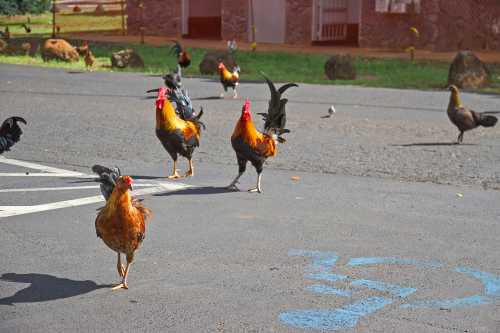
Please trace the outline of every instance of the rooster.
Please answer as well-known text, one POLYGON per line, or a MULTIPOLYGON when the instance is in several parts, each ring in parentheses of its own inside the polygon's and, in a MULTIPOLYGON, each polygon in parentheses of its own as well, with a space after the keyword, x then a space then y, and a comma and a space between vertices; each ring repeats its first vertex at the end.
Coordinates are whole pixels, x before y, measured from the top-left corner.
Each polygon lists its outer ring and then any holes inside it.
MULTIPOLYGON (((495 126, 497 122, 497 118, 484 112, 477 112, 464 107, 461 103, 459 90, 454 84, 448 87, 451 92, 450 99, 447 110, 448 117, 453 124, 457 127, 460 132, 457 139, 457 144, 460 144, 463 140, 464 132, 475 128, 479 126, 487 127, 491 127, 495 126)), ((487 112, 490 113, 499 113, 497 112, 487 112)))
POLYGON ((112 193, 116 185, 116 181, 121 175, 121 171, 117 166, 111 169, 104 166, 98 165, 94 165, 91 170, 99 176, 98 182, 99 180, 100 184, 100 189, 102 194, 106 201, 108 200, 112 193))
POLYGON ((144 239, 145 235, 146 222, 151 215, 151 211, 143 206, 139 201, 132 199, 131 192, 133 180, 128 176, 120 176, 116 181, 114 188, 104 207, 98 213, 95 223, 97 237, 101 238, 108 247, 117 253, 118 257, 117 262, 117 269, 122 281, 111 289, 115 290, 123 288, 128 289, 127 279, 130 267, 133 261, 135 252, 138 248, 144 239), (121 253, 125 254, 127 263, 125 269, 121 262, 121 253))
POLYGON ((194 175, 194 170, 192 160, 192 155, 195 148, 199 146, 201 132, 201 128, 205 126, 200 120, 203 113, 203 108, 196 116, 189 120, 184 120, 177 115, 172 103, 168 100, 167 96, 169 89, 163 87, 159 89, 156 104, 156 135, 173 160, 173 173, 167 178, 174 179, 181 178, 176 169, 177 163, 177 159, 179 154, 188 159, 189 169, 186 173, 185 177, 194 175))
POLYGON ((246 169, 247 162, 250 161, 255 168, 258 174, 256 187, 248 191, 262 193, 261 184, 261 180, 264 162, 269 157, 274 157, 277 152, 277 142, 286 142, 280 135, 291 132, 285 128, 286 122, 286 115, 285 108, 287 101, 286 99, 281 99, 281 95, 290 87, 299 87, 294 83, 289 83, 284 85, 277 90, 274 85, 268 78, 264 76, 271 91, 271 97, 267 114, 262 114, 265 120, 264 133, 257 131, 251 119, 250 106, 250 101, 246 99, 242 112, 231 137, 231 143, 237 158, 239 170, 238 175, 228 187, 230 189, 238 190, 236 185, 246 169))
POLYGON ((171 51, 176 55, 179 68, 179 72, 180 72, 180 68, 187 68, 191 63, 191 56, 182 46, 179 42, 174 40, 174 44, 171 48, 171 51))
POLYGON ((6 119, 2 124, 0 128, 0 155, 5 151, 9 151, 14 144, 19 141, 22 134, 23 133, 17 122, 21 122, 22 123, 27 124, 26 120, 21 117, 14 116, 6 119))
POLYGON ((87 70, 91 69, 95 62, 95 57, 91 51, 87 41, 85 41, 83 45, 84 49, 84 59, 86 67, 87 70))
POLYGON ((225 91, 221 93, 220 98, 224 98, 229 86, 233 89, 233 99, 237 98, 237 87, 239 84, 239 79, 240 67, 238 66, 235 67, 232 72, 228 70, 221 61, 218 66, 220 77, 220 81, 225 91))

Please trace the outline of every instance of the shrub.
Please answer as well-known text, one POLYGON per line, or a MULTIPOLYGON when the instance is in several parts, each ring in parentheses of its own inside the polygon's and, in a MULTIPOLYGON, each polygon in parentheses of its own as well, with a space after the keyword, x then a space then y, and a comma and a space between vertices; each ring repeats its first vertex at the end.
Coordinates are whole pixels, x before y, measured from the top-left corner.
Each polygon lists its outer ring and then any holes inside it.
POLYGON ((30 13, 31 14, 39 14, 47 11, 50 7, 51 0, 0 0, 0 15, 22 15, 30 13))

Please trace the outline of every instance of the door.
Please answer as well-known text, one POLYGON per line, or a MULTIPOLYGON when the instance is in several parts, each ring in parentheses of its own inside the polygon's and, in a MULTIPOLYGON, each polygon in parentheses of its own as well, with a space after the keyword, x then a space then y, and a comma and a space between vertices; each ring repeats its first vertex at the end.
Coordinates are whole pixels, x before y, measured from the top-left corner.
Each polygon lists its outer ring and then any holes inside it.
POLYGON ((285 0, 250 0, 250 9, 253 10, 253 16, 250 12, 251 18, 253 18, 255 27, 255 38, 256 42, 269 43, 285 43, 285 0))
POLYGON ((344 44, 357 43, 360 18, 361 14, 361 0, 314 0, 313 5, 313 22, 312 37, 313 41, 322 42, 338 42, 344 44))
POLYGON ((212 0, 208 1, 204 0, 183 0, 182 4, 183 16, 182 32, 185 37, 193 38, 216 39, 221 39, 221 4, 222 0, 212 0))

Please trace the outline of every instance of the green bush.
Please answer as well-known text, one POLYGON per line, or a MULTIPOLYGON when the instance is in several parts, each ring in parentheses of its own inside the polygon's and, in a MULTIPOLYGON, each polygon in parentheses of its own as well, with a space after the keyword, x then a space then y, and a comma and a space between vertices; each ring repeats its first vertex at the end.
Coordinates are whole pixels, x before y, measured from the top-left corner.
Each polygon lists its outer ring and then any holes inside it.
POLYGON ((42 13, 46 11, 50 8, 51 0, 0 0, 0 15, 14 15, 33 14, 37 14, 42 13))

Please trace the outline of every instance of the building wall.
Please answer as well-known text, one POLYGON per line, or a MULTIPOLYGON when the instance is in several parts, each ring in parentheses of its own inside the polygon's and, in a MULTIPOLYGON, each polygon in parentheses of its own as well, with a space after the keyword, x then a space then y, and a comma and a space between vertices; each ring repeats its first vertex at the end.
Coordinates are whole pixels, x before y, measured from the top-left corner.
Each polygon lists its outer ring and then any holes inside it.
POLYGON ((312 12, 313 0, 286 0, 286 23, 285 42, 291 44, 310 44, 312 36, 312 12))
POLYGON ((469 48, 475 50, 486 48, 491 49, 500 49, 500 0, 421 0, 421 13, 413 15, 399 14, 388 14, 375 12, 375 0, 364 0, 362 8, 360 47, 375 47, 401 49, 411 45, 413 40, 409 28, 414 25, 420 31, 421 37, 416 43, 417 47, 440 51, 456 50, 469 48))
MULTIPOLYGON (((143 15, 144 19, 145 33, 147 35, 180 36, 182 25, 182 5, 181 0, 143 0, 144 6, 143 15)), ((127 22, 127 29, 130 34, 140 34, 141 16, 138 6, 138 0, 127 0, 127 11, 128 15, 127 22)))
POLYGON ((222 0, 222 40, 230 40, 235 39, 241 41, 249 41, 249 31, 250 27, 249 20, 249 0, 222 0))

